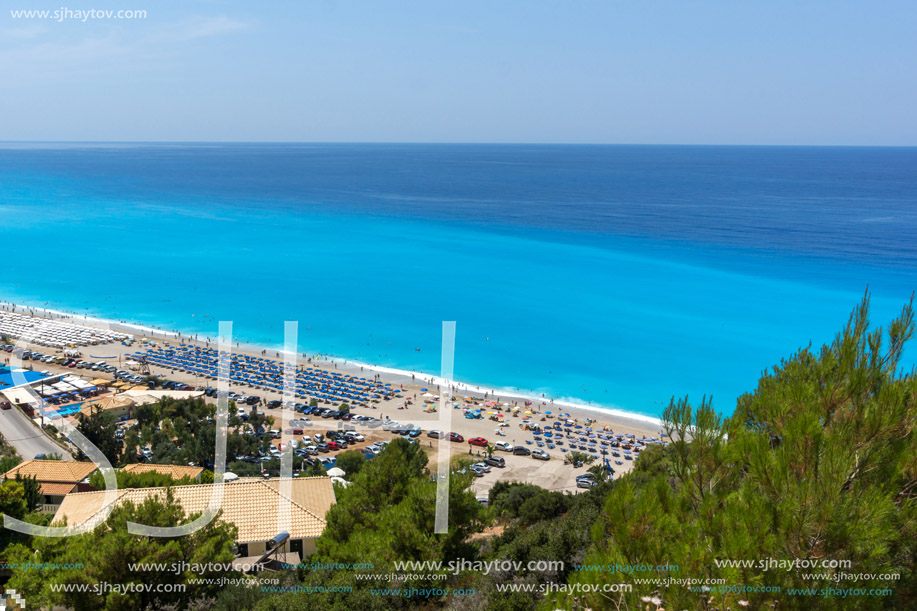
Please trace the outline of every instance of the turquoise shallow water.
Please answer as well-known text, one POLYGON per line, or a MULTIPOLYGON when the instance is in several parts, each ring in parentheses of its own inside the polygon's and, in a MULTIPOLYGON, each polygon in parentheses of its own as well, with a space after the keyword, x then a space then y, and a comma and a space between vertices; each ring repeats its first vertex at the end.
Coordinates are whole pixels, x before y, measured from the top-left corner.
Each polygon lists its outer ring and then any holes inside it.
POLYGON ((717 408, 730 413, 739 394, 752 389, 762 370, 808 343, 829 341, 869 285, 873 293, 874 321, 884 323, 896 314, 917 285, 917 254, 911 237, 917 227, 917 153, 912 149, 801 149, 714 147, 562 147, 382 145, 8 145, 0 150, 0 240, 8 253, 0 283, 3 299, 215 336, 217 320, 233 320, 238 339, 274 346, 282 345, 284 320, 299 320, 301 348, 402 369, 439 373, 441 321, 457 321, 455 375, 460 380, 501 388, 515 388, 657 416, 670 396, 713 394, 717 408))

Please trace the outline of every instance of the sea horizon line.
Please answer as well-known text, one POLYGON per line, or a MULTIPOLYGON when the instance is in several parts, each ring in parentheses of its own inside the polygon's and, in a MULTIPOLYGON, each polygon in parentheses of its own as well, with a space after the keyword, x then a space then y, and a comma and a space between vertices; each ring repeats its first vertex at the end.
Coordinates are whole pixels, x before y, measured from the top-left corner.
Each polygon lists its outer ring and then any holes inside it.
POLYGON ((409 140, 240 140, 233 139, 219 140, 135 140, 131 139, 115 140, 80 140, 0 139, 0 145, 9 144, 46 144, 141 145, 301 145, 363 145, 396 146, 414 145, 419 146, 531 146, 608 147, 727 148, 816 148, 820 149, 835 148, 866 149, 917 149, 917 144, 805 143, 733 143, 643 142, 591 142, 559 141, 471 141, 433 140, 429 141, 409 140))

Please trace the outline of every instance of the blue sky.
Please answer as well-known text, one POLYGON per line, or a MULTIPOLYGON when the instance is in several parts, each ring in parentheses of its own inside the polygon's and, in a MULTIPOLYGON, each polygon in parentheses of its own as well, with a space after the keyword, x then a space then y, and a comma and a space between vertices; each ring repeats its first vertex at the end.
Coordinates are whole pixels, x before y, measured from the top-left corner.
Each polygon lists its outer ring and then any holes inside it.
POLYGON ((730 0, 482 0, 241 2, 212 0, 126 0, 118 3, 90 0, 83 4, 6 0, 0 13, 0 140, 572 142, 625 143, 917 145, 917 7, 910 1, 730 0), (13 18, 9 10, 62 8, 147 10, 146 20, 66 20, 13 18))

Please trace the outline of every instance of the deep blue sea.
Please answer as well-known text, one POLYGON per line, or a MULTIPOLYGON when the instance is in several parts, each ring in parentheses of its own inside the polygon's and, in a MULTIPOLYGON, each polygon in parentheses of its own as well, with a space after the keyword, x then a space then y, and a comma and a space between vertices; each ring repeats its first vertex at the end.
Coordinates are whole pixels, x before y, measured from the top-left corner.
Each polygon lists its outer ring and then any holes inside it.
POLYGON ((0 299, 215 336, 218 320, 232 320, 237 340, 282 346, 284 320, 299 320, 300 348, 400 369, 439 373, 441 321, 456 320, 455 378, 492 387, 518 389, 657 416, 672 395, 713 395, 716 408, 730 414, 740 393, 753 390, 762 371, 807 344, 829 342, 869 285, 875 322, 882 325, 896 315, 917 285, 917 148, 859 148, 501 145, 215 144, 0 144, 0 240, 3 250, 0 299))

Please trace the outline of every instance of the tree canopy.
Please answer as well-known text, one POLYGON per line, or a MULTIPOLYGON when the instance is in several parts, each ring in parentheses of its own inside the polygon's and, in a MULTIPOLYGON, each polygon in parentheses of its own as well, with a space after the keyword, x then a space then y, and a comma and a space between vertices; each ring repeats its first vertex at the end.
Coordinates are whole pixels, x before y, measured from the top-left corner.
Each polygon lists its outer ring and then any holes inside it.
MULTIPOLYGON (((612 488, 597 524, 586 564, 676 564, 682 577, 723 580, 722 585, 768 588, 767 592, 724 592, 714 587, 700 592, 681 585, 635 585, 632 593, 621 598, 638 607, 642 597, 655 596, 665 608, 749 607, 754 608, 856 609, 912 606, 915 593, 914 558, 917 551, 917 444, 914 433, 917 399, 917 378, 898 369, 905 344, 914 334, 914 314, 909 303, 884 332, 869 326, 869 300, 866 296, 832 343, 817 350, 807 347, 764 374, 754 391, 740 397, 734 416, 723 421, 705 397, 695 409, 687 399, 672 400, 664 415, 665 428, 672 441, 660 461, 638 462, 633 476, 622 477, 612 488), (793 594, 791 588, 891 588, 888 596, 819 597, 793 594), (844 561, 847 567, 810 570, 761 570, 758 560, 844 561), (899 580, 851 578, 844 574, 898 574, 899 580), (723 561, 752 561, 756 565, 738 568, 723 561)), ((627 574, 611 572, 577 572, 574 583, 634 583, 627 574)), ((606 596, 586 595, 587 606, 609 604, 606 596)))
POLYGON ((107 520, 92 532, 72 537, 32 539, 31 548, 24 544, 12 544, 4 554, 4 559, 12 563, 50 563, 42 570, 19 570, 14 572, 7 586, 23 595, 31 608, 62 606, 80 611, 97 609, 122 610, 161 608, 168 603, 184 609, 192 599, 217 595, 219 586, 206 583, 196 583, 189 580, 223 577, 227 574, 213 567, 233 562, 232 544, 236 536, 236 528, 217 519, 191 535, 170 539, 129 534, 126 524, 128 520, 161 527, 180 525, 197 515, 187 516, 168 492, 165 498, 152 497, 137 505, 126 503, 115 508, 107 520), (93 590, 99 584, 184 584, 184 591, 146 590, 140 586, 128 592, 126 587, 108 590, 103 587, 93 590), (82 585, 85 591, 62 591, 61 584, 69 584, 78 588, 82 585), (136 563, 156 563, 160 568, 137 568, 136 563), (204 567, 204 571, 192 572, 193 565, 204 567))

